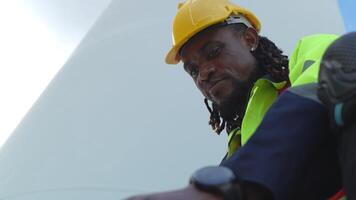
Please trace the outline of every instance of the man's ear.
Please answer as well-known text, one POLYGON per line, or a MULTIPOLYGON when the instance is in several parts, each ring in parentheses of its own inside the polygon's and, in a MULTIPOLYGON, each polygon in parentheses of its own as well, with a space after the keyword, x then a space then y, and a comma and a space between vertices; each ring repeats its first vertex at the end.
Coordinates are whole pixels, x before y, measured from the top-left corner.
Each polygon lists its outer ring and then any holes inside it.
POLYGON ((259 37, 257 31, 253 28, 247 28, 244 32, 243 36, 247 44, 250 49, 250 51, 254 51, 258 46, 259 42, 259 37))

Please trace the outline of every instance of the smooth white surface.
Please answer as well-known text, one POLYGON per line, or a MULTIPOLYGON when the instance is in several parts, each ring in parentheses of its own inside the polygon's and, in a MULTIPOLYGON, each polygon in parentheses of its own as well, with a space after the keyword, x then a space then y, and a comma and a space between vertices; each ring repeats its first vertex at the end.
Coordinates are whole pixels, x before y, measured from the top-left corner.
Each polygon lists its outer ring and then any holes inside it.
POLYGON ((111 0, 53 0, 49 1, 45 0, 0 0, 0 93, 0 148, 11 133, 19 123, 23 117, 66 61, 72 52, 103 10, 111 0))
MULTIPOLYGON (((0 20, 1 24, 0 51, 1 55, 0 64, 0 111, 0 148, 5 141, 54 76, 63 65, 69 56, 110 0, 50 0, 0 0, 0 20)), ((274 1, 267 5, 253 6, 254 2, 241 1, 237 2, 251 9, 257 13, 263 24, 262 34, 269 36, 286 52, 290 53, 298 37, 309 34, 318 33, 341 33, 343 29, 338 12, 338 8, 335 0, 328 0, 321 3, 304 1, 274 1), (265 7, 272 7, 266 11, 265 7)))
POLYGON ((162 10, 148 2, 142 2, 140 7, 133 1, 113 1, 112 5, 95 25, 25 117, 1 150, 0 155, 0 199, 38 199, 44 196, 52 195, 54 199, 66 195, 70 199, 79 194, 86 199, 95 199, 88 188, 106 193, 119 192, 108 199, 116 199, 128 194, 173 188, 185 185, 191 172, 203 165, 219 163, 225 152, 225 136, 219 137, 211 133, 207 124, 207 114, 201 96, 193 86, 191 81, 180 67, 169 67, 163 63, 164 55, 170 45, 170 18, 161 16, 173 15, 177 2, 165 1, 160 4, 168 10, 162 10), (131 8, 135 8, 135 12, 144 14, 131 16, 131 8), (78 189, 89 193, 75 192, 78 189))

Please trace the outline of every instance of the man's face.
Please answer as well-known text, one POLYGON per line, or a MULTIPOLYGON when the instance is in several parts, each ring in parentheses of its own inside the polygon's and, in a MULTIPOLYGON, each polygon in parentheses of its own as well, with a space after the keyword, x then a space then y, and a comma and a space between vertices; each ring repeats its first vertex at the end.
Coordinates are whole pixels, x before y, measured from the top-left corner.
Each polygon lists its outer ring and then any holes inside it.
POLYGON ((257 35, 253 36, 252 33, 241 32, 237 32, 227 27, 223 27, 205 31, 196 36, 186 43, 181 50, 181 57, 184 64, 184 69, 193 79, 196 85, 205 97, 215 103, 219 107, 220 113, 226 117, 233 117, 231 112, 239 114, 244 111, 246 105, 249 92, 254 81, 256 82, 258 74, 257 61, 250 51, 257 41, 257 35), (251 38, 251 36, 256 38, 251 38))

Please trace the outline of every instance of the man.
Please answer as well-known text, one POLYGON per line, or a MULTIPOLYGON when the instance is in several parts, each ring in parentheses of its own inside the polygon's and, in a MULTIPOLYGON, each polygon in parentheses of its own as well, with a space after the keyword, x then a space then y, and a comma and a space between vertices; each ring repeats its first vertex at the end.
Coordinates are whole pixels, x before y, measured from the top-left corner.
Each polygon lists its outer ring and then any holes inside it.
POLYGON ((276 46, 273 42, 264 37, 258 35, 261 26, 259 21, 253 13, 226 0, 189 0, 179 6, 178 12, 173 23, 173 47, 166 57, 166 63, 175 64, 182 60, 184 69, 191 77, 204 96, 206 105, 211 114, 209 123, 216 132, 220 133, 226 128, 229 140, 228 152, 220 167, 211 167, 200 170, 192 176, 191 185, 182 190, 150 196, 137 197, 137 199, 285 199, 326 199, 342 188, 333 133, 325 125, 328 121, 325 108, 311 96, 313 87, 305 84, 317 81, 318 69, 321 57, 327 46, 338 37, 330 35, 319 35, 302 38, 290 60, 276 46), (282 92, 291 85, 289 90, 282 92))
POLYGON ((352 32, 341 37, 328 47, 323 57, 319 77, 319 85, 318 95, 328 109, 332 124, 338 136, 340 163, 342 168, 343 180, 348 199, 356 199, 356 150, 355 146, 356 140, 356 125, 355 121, 356 105, 356 52, 356 32, 352 32))

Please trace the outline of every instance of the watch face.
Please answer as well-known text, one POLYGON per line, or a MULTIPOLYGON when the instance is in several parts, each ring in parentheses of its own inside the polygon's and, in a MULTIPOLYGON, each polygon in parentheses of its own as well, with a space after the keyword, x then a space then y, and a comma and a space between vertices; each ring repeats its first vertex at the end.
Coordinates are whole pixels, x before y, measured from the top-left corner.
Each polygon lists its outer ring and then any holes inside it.
POLYGON ((213 166, 215 167, 206 167, 201 169, 194 173, 191 179, 192 182, 197 183, 201 185, 208 186, 217 186, 229 183, 231 183, 235 180, 235 176, 232 171, 228 168, 224 167, 219 167, 213 166))

